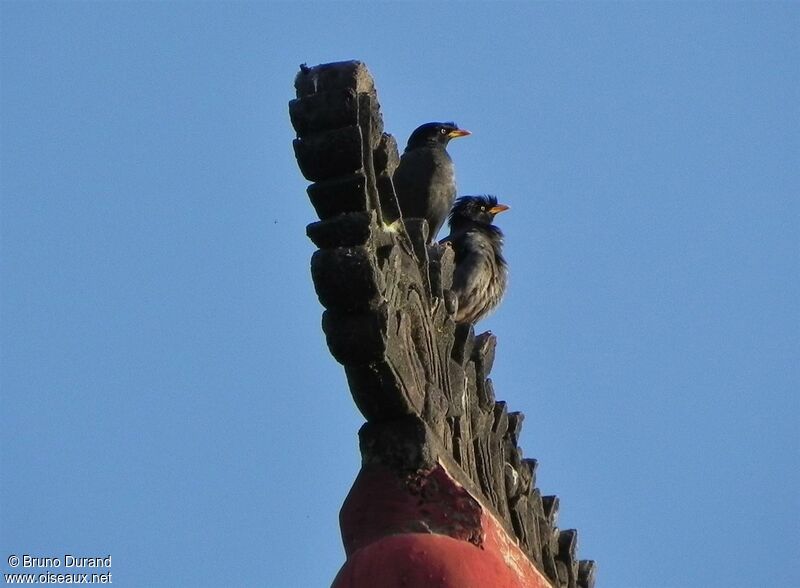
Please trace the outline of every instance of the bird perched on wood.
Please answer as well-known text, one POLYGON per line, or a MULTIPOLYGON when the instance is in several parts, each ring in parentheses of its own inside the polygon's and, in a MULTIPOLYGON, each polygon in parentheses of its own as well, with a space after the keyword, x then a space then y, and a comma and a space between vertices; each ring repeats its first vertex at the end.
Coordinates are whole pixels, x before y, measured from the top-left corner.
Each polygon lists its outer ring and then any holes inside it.
POLYGON ((494 216, 510 208, 498 203, 496 196, 465 196, 458 199, 452 209, 449 220, 450 232, 449 236, 440 242, 451 244, 455 254, 455 266, 451 291, 456 296, 458 303, 455 319, 457 323, 475 323, 494 309, 499 303, 505 292, 507 284, 507 264, 502 254, 503 234, 501 230, 492 224, 494 216))
POLYGON ((456 197, 456 188, 454 166, 446 147, 451 139, 470 135, 470 132, 460 128, 453 122, 430 122, 420 126, 412 133, 393 177, 393 181, 401 213, 404 218, 423 218, 427 220, 429 232, 429 243, 433 243, 440 229, 444 223, 456 197))

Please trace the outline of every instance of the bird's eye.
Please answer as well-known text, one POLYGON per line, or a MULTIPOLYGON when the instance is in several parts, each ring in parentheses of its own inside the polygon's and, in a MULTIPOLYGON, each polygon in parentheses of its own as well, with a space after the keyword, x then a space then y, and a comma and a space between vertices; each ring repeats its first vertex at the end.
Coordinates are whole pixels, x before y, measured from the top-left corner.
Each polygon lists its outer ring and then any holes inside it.
POLYGON ((485 206, 481 206, 480 210, 482 211, 480 212, 484 212, 486 211, 486 207, 485 206))
POLYGON ((447 133, 447 129, 443 128, 440 128, 440 134, 444 134, 443 135, 447 133))

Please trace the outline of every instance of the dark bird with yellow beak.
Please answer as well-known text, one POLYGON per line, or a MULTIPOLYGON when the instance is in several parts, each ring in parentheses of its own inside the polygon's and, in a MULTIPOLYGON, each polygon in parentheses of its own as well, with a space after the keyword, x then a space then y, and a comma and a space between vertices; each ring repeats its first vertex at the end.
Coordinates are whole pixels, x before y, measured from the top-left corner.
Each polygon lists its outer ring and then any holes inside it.
POLYGON ((427 220, 429 232, 429 243, 435 242, 436 236, 444 223, 456 197, 455 169, 452 160, 446 149, 451 139, 470 135, 470 132, 460 128, 453 122, 430 122, 420 126, 412 133, 393 177, 393 181, 401 214, 405 218, 422 218, 427 220))
POLYGON ((508 277, 507 264, 502 254, 503 234, 501 230, 492 224, 494 216, 509 209, 507 205, 499 204, 495 196, 465 196, 458 199, 452 209, 449 221, 450 235, 441 242, 451 244, 455 254, 455 267, 451 291, 456 296, 458 303, 455 319, 457 323, 475 323, 491 312, 500 302, 506 290, 508 277))

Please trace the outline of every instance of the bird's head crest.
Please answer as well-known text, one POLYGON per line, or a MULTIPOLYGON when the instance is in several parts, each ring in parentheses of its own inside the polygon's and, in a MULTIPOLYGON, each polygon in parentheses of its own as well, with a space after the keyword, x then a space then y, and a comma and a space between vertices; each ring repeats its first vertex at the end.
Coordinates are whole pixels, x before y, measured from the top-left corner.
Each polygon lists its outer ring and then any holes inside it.
POLYGON ((477 196, 464 196, 457 199, 450 213, 450 225, 462 221, 470 221, 487 225, 491 224, 496 214, 509 209, 509 207, 499 203, 496 197, 492 195, 479 195, 477 196))
POLYGON ((469 131, 459 128, 457 124, 451 120, 447 122, 428 122, 416 128, 409 138, 406 150, 422 146, 439 145, 446 146, 451 139, 467 136, 471 134, 469 131))

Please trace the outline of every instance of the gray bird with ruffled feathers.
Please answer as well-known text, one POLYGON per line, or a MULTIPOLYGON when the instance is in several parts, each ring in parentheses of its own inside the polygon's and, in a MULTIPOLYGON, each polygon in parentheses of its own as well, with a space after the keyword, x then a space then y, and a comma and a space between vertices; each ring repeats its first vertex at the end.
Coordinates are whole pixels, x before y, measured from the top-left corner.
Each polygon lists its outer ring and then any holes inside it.
POLYGON ((466 136, 471 132, 459 128, 454 122, 432 122, 421 125, 412 133, 393 177, 393 181, 401 214, 405 218, 423 218, 427 220, 429 232, 429 243, 433 243, 439 231, 444 223, 456 197, 455 169, 452 160, 446 149, 450 139, 466 136))
POLYGON ((449 220, 450 232, 449 236, 440 242, 451 244, 455 254, 455 267, 451 291, 457 297, 458 303, 455 319, 457 323, 475 323, 491 312, 500 302, 506 290, 508 277, 507 264, 502 254, 503 234, 501 230, 492 224, 494 216, 510 208, 498 203, 496 196, 465 196, 458 199, 452 209, 449 220))

